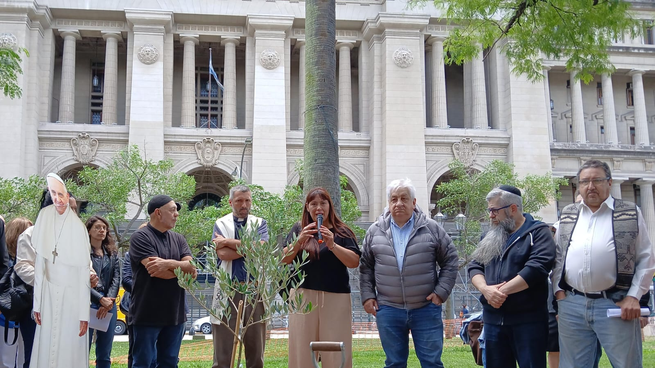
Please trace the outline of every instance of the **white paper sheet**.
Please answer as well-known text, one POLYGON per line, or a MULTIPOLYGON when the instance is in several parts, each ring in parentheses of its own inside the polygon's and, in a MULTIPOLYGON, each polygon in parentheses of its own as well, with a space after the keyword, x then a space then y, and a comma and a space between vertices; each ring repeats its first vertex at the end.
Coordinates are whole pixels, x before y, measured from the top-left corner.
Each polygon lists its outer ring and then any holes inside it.
MULTIPOLYGON (((621 309, 619 308, 612 308, 607 310, 607 316, 608 318, 615 317, 621 317, 621 309)), ((643 307, 642 309, 641 307, 641 316, 644 317, 648 317, 650 314, 650 310, 647 308, 643 307)))
POLYGON ((96 315, 97 315, 98 309, 90 308, 90 313, 89 328, 98 330, 103 332, 107 332, 113 313, 107 313, 103 319, 98 319, 96 315))

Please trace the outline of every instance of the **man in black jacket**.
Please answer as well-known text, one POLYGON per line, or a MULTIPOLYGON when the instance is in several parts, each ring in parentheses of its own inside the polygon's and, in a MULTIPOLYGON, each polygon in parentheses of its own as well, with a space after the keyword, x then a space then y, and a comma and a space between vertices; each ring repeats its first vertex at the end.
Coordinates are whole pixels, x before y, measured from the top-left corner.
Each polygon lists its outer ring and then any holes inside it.
POLYGON ((502 368, 515 366, 517 361, 521 368, 529 367, 546 368, 546 351, 548 331, 547 284, 548 275, 554 263, 556 247, 549 228, 547 224, 534 220, 530 214, 522 213, 522 199, 520 189, 507 185, 502 185, 487 194, 488 210, 491 223, 491 228, 481 241, 472 256, 473 260, 468 267, 469 276, 473 284, 482 293, 483 315, 485 339, 486 368, 502 368))

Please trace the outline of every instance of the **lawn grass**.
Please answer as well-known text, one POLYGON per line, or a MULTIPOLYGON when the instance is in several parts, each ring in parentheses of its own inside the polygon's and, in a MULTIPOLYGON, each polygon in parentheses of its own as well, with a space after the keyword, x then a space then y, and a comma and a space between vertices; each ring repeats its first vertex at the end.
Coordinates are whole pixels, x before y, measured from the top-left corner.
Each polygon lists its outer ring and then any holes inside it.
MULTIPOLYGON (((213 351, 212 340, 196 340, 194 341, 183 341, 180 353, 180 368, 205 368, 211 366, 213 351)), ((354 339, 353 344, 353 368, 364 368, 383 367, 385 358, 379 339, 354 339)), ((474 363, 470 348, 462 344, 459 338, 444 340, 444 352, 442 358, 445 367, 468 368, 479 367, 474 363)), ((287 339, 271 339, 266 342, 265 367, 270 368, 288 368, 287 347, 287 339)), ((127 368, 127 342, 114 342, 112 352, 112 367, 127 368)), ((655 338, 646 338, 643 347, 644 351, 643 362, 644 368, 655 368, 655 338)), ((420 366, 410 341, 410 352, 408 362, 408 368, 419 368, 420 366)), ((605 354, 600 363, 600 368, 612 368, 605 354)), ((90 357, 95 355, 93 348, 90 357)))

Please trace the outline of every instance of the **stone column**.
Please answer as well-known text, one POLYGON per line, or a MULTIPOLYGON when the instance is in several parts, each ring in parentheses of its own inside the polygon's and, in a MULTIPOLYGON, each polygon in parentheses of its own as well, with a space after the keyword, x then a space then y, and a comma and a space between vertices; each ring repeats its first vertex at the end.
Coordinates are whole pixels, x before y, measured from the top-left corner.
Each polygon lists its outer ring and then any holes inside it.
POLYGON ((287 185, 287 151, 286 138, 287 134, 286 115, 287 103, 286 99, 287 81, 285 69, 285 60, 287 56, 287 50, 285 46, 287 34, 293 23, 294 16, 270 15, 249 15, 247 19, 249 33, 254 35, 254 46, 255 52, 254 71, 253 127, 251 178, 252 182, 260 184, 268 191, 276 193, 282 193, 287 185))
POLYGON ((545 103, 547 115, 547 120, 549 139, 550 143, 554 141, 554 134, 552 120, 551 106, 551 102, 549 83, 549 70, 552 69, 548 66, 544 66, 543 70, 544 78, 544 93, 545 103))
POLYGON ((118 67, 118 42, 123 40, 120 32, 102 32, 102 35, 106 42, 105 66, 104 71, 104 85, 103 98, 102 123, 108 125, 115 125, 117 122, 117 101, 118 67))
POLYGON ((584 118, 582 93, 580 80, 575 77, 577 73, 574 71, 570 73, 570 79, 572 114, 573 138, 574 143, 587 143, 584 118))
POLYGON ((611 193, 612 197, 616 199, 622 199, 621 186, 621 184, 627 179, 612 178, 611 193))
POLYGON ((222 128, 227 129, 233 129, 237 128, 237 113, 236 78, 236 46, 239 45, 239 38, 226 38, 221 41, 221 44, 225 47, 224 68, 224 87, 225 89, 223 93, 223 121, 222 128))
POLYGON ((195 70, 195 47, 199 42, 198 35, 181 35, 180 42, 184 45, 183 64, 182 102, 181 117, 181 127, 188 128, 192 128, 196 127, 196 112, 195 93, 196 89, 195 70))
POLYGON ((62 61, 62 66, 61 83, 59 101, 59 121, 63 123, 70 123, 74 122, 75 106, 75 75, 76 41, 81 40, 81 36, 77 30, 69 30, 60 32, 61 37, 64 39, 64 43, 62 61))
POLYGON ((173 13, 169 11, 147 10, 148 11, 127 9, 125 13, 128 24, 133 32, 132 69, 130 121, 129 130, 129 144, 139 146, 142 157, 155 161, 164 160, 164 134, 166 103, 166 78, 165 53, 168 36, 172 30, 173 24, 173 13))
POLYGON ((648 180, 648 181, 643 180, 635 182, 640 186, 641 204, 640 208, 644 217, 647 227, 649 236, 652 237, 655 232, 655 205, 653 195, 653 185, 655 181, 648 180))
POLYGON ((304 40, 297 40, 296 45, 299 49, 299 103, 298 126, 298 130, 303 130, 305 121, 305 84, 306 80, 305 73, 305 52, 306 44, 304 40))
POLYGON ((443 37, 430 37, 428 42, 432 47, 432 99, 431 104, 432 108, 431 113, 431 126, 435 127, 444 128, 448 128, 446 89, 446 81, 444 60, 443 47, 443 37))
POLYGON ((606 143, 614 145, 618 144, 618 131, 617 126, 613 91, 612 78, 611 74, 603 74, 602 78, 603 118, 604 128, 605 126, 606 143))
POLYGON ((477 57, 471 61, 472 105, 471 108, 471 113, 472 127, 475 129, 487 129, 488 125, 487 105, 486 94, 486 86, 483 56, 483 51, 479 44, 480 49, 477 57))
POLYGON ((634 110, 635 124, 635 145, 650 145, 645 97, 644 93, 643 78, 644 70, 633 70, 628 74, 632 76, 634 110))
POLYGON ((339 52, 339 75, 338 84, 339 88, 338 105, 338 131, 350 132, 353 131, 352 118, 352 91, 351 74, 350 51, 355 45, 351 42, 340 42, 336 45, 339 52))

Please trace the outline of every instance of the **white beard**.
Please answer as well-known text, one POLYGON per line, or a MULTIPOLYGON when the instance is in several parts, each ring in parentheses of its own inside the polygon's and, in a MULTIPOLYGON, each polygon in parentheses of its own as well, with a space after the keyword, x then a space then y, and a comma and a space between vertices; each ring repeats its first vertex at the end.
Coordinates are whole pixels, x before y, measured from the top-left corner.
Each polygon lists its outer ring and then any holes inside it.
POLYGON ((516 224, 516 223, 513 219, 509 217, 503 220, 502 220, 496 225, 492 224, 491 228, 479 243, 472 255, 472 259, 484 265, 486 265, 497 257, 502 256, 503 248, 506 243, 510 233, 512 232, 516 224))

